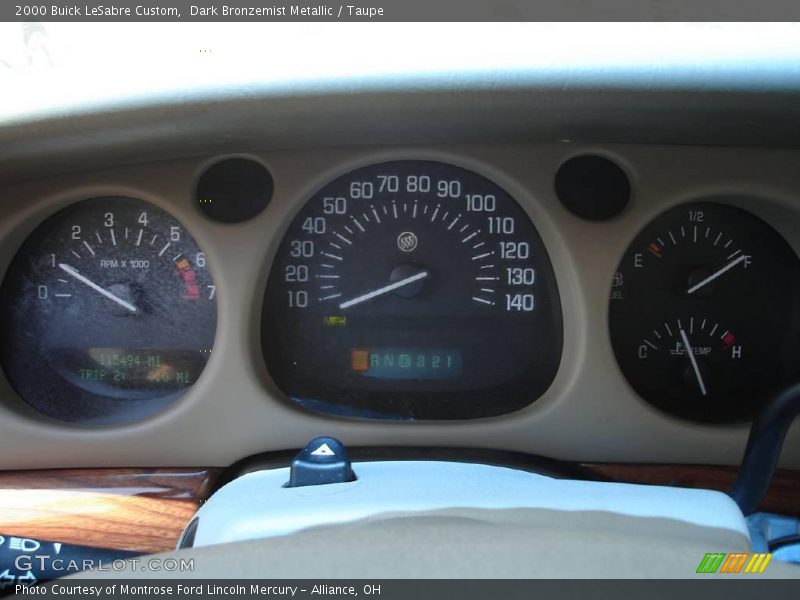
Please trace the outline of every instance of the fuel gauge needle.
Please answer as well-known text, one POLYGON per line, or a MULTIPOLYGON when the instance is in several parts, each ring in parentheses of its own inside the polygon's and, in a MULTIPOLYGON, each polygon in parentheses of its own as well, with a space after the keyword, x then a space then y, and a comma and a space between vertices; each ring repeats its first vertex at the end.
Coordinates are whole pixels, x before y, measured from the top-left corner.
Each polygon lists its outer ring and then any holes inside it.
POLYGON ((130 311, 136 313, 137 309, 135 306, 113 294, 87 278, 81 274, 74 268, 64 263, 59 263, 58 267, 71 276, 107 298, 130 311))
POLYGON ((688 356, 703 396, 707 396, 707 390, 694 355, 694 353, 689 341, 688 337, 685 331, 681 328, 680 332, 685 350, 688 356))
POLYGON ((687 294, 691 294, 698 290, 736 266, 740 263, 745 261, 748 257, 745 255, 741 255, 736 259, 728 263, 721 268, 698 283, 688 289, 687 294))

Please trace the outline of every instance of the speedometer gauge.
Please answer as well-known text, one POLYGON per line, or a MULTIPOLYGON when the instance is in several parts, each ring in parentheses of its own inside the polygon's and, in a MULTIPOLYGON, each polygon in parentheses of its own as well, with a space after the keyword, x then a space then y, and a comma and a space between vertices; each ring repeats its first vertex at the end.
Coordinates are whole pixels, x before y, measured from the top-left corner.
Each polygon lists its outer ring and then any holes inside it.
POLYGON ((294 218, 281 244, 270 273, 263 310, 262 342, 269 372, 283 392, 304 407, 346 416, 412 419, 464 419, 504 414, 532 403, 550 386, 559 365, 562 345, 562 325, 559 297, 550 260, 535 227, 515 199, 486 177, 452 165, 428 161, 399 161, 367 166, 336 179, 314 195, 294 218))
POLYGON ((110 197, 82 201, 51 216, 28 238, 10 265, 0 292, 0 356, 6 377, 23 399, 43 413, 67 421, 86 423, 111 423, 142 418, 176 399, 197 380, 208 359, 216 328, 216 292, 208 270, 205 255, 181 225, 167 213, 143 201, 128 198, 110 197))

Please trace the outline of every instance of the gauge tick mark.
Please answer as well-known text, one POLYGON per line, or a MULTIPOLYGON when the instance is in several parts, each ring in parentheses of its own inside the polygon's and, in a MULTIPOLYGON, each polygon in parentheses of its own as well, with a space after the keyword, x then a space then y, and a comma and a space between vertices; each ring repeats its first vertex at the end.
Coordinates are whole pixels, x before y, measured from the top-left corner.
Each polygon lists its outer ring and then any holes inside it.
POLYGON ((495 305, 495 302, 478 297, 474 296, 473 295, 472 300, 476 302, 481 303, 488 305, 495 305))
POLYGON ((334 232, 334 235, 349 245, 352 245, 352 241, 349 240, 349 239, 342 235, 337 232, 334 232))
POLYGON ((466 243, 470 240, 477 236, 480 231, 481 230, 477 230, 475 231, 465 238, 461 240, 463 242, 461 243, 466 243))

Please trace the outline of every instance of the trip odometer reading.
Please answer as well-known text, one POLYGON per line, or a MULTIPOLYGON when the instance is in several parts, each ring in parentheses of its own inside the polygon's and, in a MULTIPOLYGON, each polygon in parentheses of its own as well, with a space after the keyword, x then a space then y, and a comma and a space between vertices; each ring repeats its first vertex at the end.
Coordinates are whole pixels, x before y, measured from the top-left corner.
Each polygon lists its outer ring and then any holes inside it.
POLYGON ((529 218, 511 196, 488 179, 459 167, 431 161, 400 161, 367 166, 331 182, 311 198, 295 218, 284 237, 270 273, 263 312, 262 339, 268 369, 280 388, 302 406, 343 415, 380 418, 433 419, 475 418, 506 413, 530 404, 550 386, 560 361, 562 341, 561 312, 552 267, 541 240, 529 218))
POLYGON ((85 200, 56 213, 35 230, 16 255, 6 275, 0 295, 2 336, 0 351, 4 372, 21 397, 41 412, 66 421, 97 424, 127 421, 147 416, 178 397, 197 380, 208 359, 216 328, 216 290, 207 268, 206 256, 182 226, 167 213, 145 202, 131 198, 109 197, 85 200))

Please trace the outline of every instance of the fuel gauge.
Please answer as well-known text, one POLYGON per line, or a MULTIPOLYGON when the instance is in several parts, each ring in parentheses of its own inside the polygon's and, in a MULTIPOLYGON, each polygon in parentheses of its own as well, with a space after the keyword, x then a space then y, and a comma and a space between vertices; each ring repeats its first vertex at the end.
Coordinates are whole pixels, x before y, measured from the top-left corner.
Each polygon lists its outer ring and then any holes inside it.
POLYGON ((744 210, 718 203, 698 202, 672 208, 647 225, 629 247, 613 279, 609 315, 610 337, 618 363, 632 387, 644 399, 670 414, 699 422, 728 423, 749 421, 772 394, 800 377, 800 365, 796 359, 800 349, 800 260, 786 241, 765 222, 744 210))

